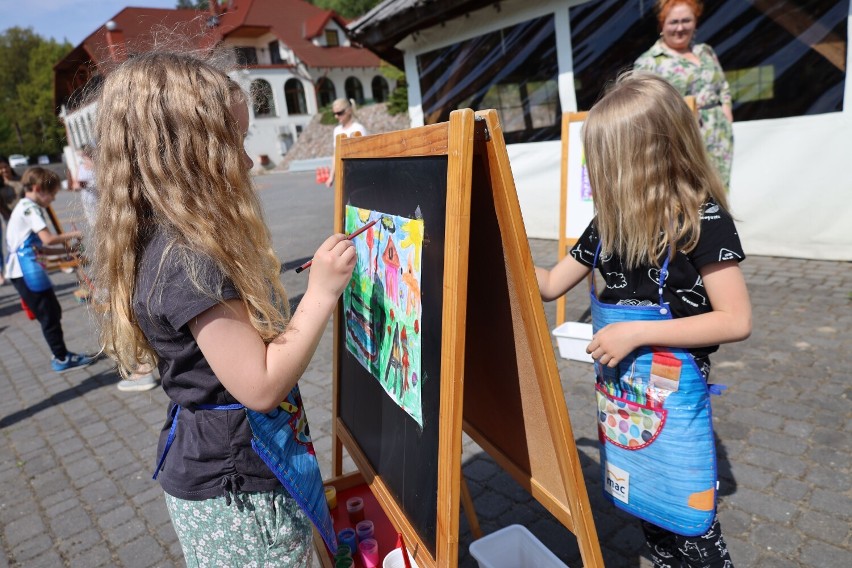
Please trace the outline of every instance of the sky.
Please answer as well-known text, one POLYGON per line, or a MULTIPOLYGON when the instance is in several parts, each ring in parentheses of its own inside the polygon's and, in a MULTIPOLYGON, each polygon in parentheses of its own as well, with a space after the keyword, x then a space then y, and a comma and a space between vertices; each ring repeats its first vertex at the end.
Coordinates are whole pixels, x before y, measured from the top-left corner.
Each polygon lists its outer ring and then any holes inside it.
POLYGON ((25 28, 30 27, 39 35, 47 39, 52 38, 60 42, 66 39, 75 46, 127 6, 138 7, 174 8, 178 0, 0 0, 0 32, 15 26, 25 28))

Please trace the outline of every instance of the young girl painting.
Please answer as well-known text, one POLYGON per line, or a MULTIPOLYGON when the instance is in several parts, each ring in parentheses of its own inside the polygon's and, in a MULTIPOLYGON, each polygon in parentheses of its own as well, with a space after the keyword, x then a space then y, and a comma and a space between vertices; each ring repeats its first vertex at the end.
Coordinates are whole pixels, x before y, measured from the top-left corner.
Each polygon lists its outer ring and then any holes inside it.
POLYGON ((599 297, 591 291, 594 336, 587 348, 595 362, 603 487, 614 504, 640 518, 654 565, 732 566, 715 512, 716 465, 707 380, 710 369, 709 355, 722 343, 745 340, 752 330, 750 301, 739 263, 745 257, 727 205, 725 189, 707 156, 696 120, 678 93, 664 80, 648 74, 623 75, 591 110, 582 130, 596 215, 571 252, 551 270, 535 268, 542 297, 550 301, 569 291, 597 267, 604 281, 599 297))
POLYGON ((279 276, 280 269, 249 173, 253 164, 242 147, 248 128, 247 98, 223 65, 188 54, 153 52, 130 58, 106 76, 99 99, 97 165, 99 200, 95 226, 95 288, 107 291, 107 309, 99 311, 101 339, 106 350, 126 370, 148 363, 158 365, 164 391, 172 401, 160 437, 156 477, 165 491, 166 504, 189 566, 308 566, 311 559, 311 511, 304 506, 304 497, 322 493, 321 481, 283 486, 270 463, 294 474, 287 479, 299 479, 305 464, 292 464, 292 454, 274 456, 253 430, 257 416, 292 416, 291 424, 299 424, 298 446, 313 456, 297 386, 355 265, 355 248, 342 234, 329 237, 315 253, 306 292, 292 317, 279 276))

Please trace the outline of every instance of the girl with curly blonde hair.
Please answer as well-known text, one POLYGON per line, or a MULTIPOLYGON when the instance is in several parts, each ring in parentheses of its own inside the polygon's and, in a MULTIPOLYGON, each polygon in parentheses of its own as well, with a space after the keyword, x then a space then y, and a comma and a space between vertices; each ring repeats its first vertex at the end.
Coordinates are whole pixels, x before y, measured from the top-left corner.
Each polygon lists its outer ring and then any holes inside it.
POLYGON ((128 59, 105 78, 98 102, 96 174, 100 198, 95 225, 95 287, 106 292, 99 315, 101 342, 123 370, 147 363, 158 365, 164 391, 172 401, 159 440, 157 477, 166 494, 166 503, 189 566, 263 565, 302 566, 310 564, 311 527, 307 515, 252 446, 252 415, 280 412, 281 407, 303 419, 297 383, 309 362, 355 264, 355 248, 341 233, 326 239, 314 256, 307 290, 292 318, 279 276, 280 268, 250 175, 252 164, 242 145, 248 129, 247 97, 227 73, 228 66, 190 54, 151 52, 128 59))

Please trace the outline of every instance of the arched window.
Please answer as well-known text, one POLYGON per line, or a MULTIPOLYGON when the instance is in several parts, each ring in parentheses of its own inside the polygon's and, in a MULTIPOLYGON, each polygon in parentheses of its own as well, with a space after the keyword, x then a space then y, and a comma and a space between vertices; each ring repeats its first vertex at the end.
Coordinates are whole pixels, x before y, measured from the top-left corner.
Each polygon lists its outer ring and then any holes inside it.
POLYGON ((362 84, 356 77, 348 77, 345 82, 345 90, 346 98, 355 101, 358 105, 362 105, 364 102, 364 96, 362 84))
POLYGON ((253 102, 253 109, 255 117, 265 117, 276 116, 275 106, 272 88, 268 82, 262 79, 258 79, 251 82, 251 94, 253 102))
POLYGON ((336 98, 336 90, 332 81, 325 77, 321 77, 316 84, 318 104, 320 108, 330 106, 336 98))
POLYGON ((389 87, 387 82, 384 77, 377 75, 372 80, 371 86, 372 88, 372 94, 374 102, 379 103, 386 101, 389 96, 389 87))
POLYGON ((292 115, 307 114, 307 107, 304 88, 300 80, 296 79, 288 79, 284 85, 285 99, 288 115, 292 115))

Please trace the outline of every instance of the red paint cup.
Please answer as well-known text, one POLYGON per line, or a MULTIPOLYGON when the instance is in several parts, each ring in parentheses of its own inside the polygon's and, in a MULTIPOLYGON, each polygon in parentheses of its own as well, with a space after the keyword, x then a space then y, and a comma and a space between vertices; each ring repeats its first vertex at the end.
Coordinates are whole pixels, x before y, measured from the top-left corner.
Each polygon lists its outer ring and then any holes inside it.
POLYGON ((365 519, 364 514, 364 502, 362 498, 358 497, 352 497, 346 501, 347 510, 350 522, 353 527, 357 526, 357 524, 365 519))

